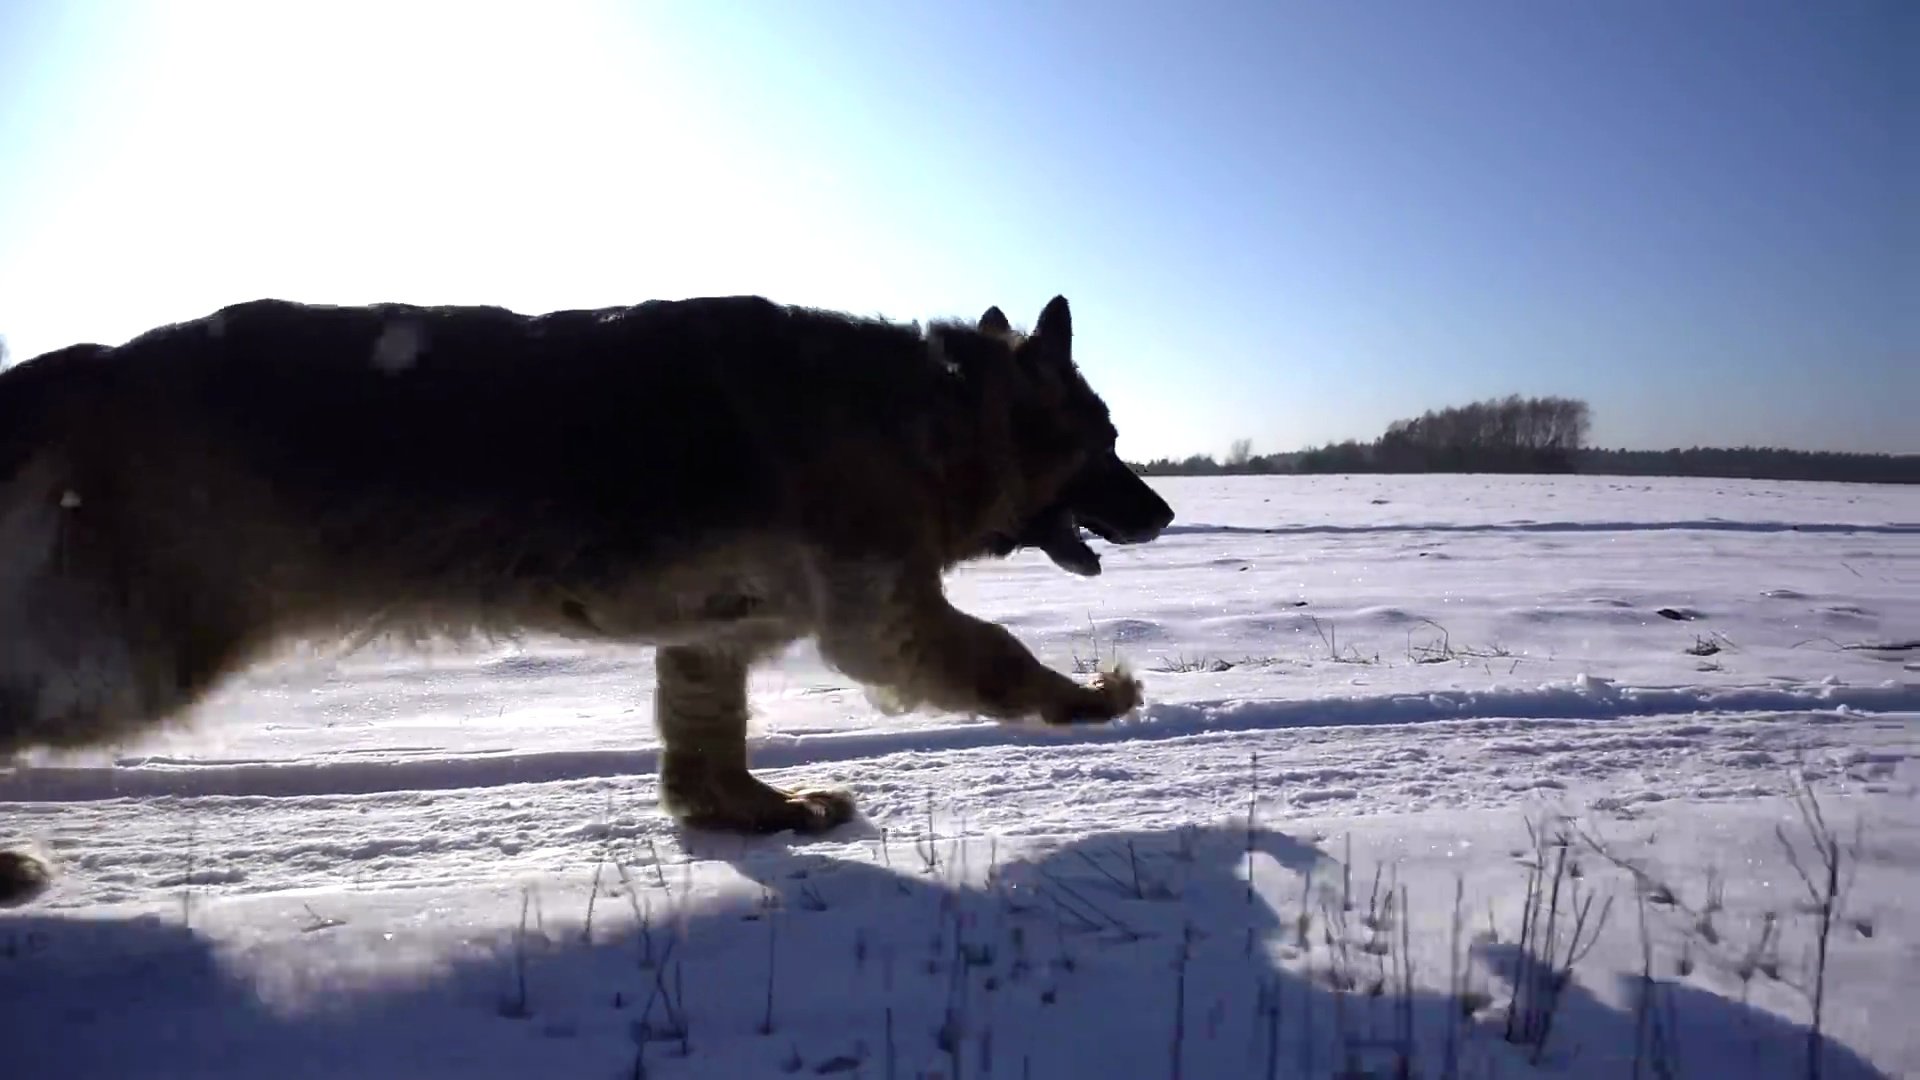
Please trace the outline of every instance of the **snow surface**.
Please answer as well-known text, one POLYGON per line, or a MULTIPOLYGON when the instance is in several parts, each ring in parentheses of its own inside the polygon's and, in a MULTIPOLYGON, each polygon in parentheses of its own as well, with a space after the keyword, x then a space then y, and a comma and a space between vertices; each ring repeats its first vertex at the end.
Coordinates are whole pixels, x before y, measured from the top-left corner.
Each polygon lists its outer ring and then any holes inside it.
POLYGON ((773 783, 849 785, 865 817, 826 839, 742 840, 679 830, 656 811, 648 652, 559 644, 302 654, 240 679, 187 726, 103 753, 43 757, 0 778, 0 842, 33 841, 56 861, 59 880, 38 904, 0 916, 0 1076, 792 1076, 1229 1077, 1389 1074, 1405 1046, 1422 1076, 1806 1076, 1818 922, 1802 871, 1825 883, 1790 791, 1803 777, 1842 846, 1841 892, 1822 983, 1822 1076, 1920 1075, 1920 1035, 1909 1018, 1920 976, 1920 816, 1915 810, 1920 682, 1920 489, 1596 476, 1156 479, 1179 519, 1156 544, 1104 550, 1104 576, 1077 579, 1032 553, 955 572, 948 591, 963 608, 1005 623, 1061 670, 1125 659, 1145 676, 1149 705, 1113 728, 1061 736, 941 715, 884 716, 804 646, 754 676, 755 765, 773 783), (1506 1037, 1517 991, 1551 984, 1516 968, 1534 846, 1570 861, 1549 935, 1565 955, 1581 902, 1595 901, 1542 1050, 1506 1037))

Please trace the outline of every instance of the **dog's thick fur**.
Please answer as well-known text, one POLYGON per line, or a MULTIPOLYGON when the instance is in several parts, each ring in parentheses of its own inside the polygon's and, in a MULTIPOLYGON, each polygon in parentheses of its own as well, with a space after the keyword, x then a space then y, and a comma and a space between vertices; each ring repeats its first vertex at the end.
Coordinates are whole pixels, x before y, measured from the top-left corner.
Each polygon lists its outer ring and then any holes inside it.
MULTIPOLYGON (((315 306, 264 299, 149 332, 121 346, 75 345, 0 372, 0 764, 26 748, 99 746, 182 715, 221 681, 289 640, 392 633, 410 636, 537 633, 656 645, 662 805, 691 824, 741 831, 829 829, 853 815, 844 791, 778 791, 749 774, 746 744, 748 668, 795 639, 813 636, 828 663, 897 704, 1061 724, 1108 721, 1137 706, 1139 684, 1118 671, 1081 684, 1040 664, 1007 630, 951 607, 940 575, 961 561, 1037 546, 1075 573, 1099 572, 1079 526, 1122 544, 1153 539, 1173 511, 1114 456, 1115 427, 1074 363, 1069 305, 1055 297, 1029 334, 1017 334, 996 307, 975 323, 904 326, 733 296, 526 316, 493 307, 315 306)), ((19 852, 0 856, 0 904, 44 886, 46 867, 19 852)))

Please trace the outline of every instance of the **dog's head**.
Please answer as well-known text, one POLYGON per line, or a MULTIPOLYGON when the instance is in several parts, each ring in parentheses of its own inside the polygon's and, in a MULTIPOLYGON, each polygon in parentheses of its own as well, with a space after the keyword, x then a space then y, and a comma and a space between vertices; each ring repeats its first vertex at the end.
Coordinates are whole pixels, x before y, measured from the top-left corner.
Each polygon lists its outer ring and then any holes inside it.
POLYGON ((1082 527, 1112 544, 1136 544, 1154 540, 1175 516, 1170 506, 1115 454, 1117 434, 1106 405, 1082 377, 1073 357, 1071 315, 1066 298, 1057 296, 1045 306, 1031 334, 1017 334, 998 307, 989 308, 979 321, 978 330, 1010 346, 1021 391, 1013 397, 1012 433, 1030 505, 1016 526, 989 538, 989 552, 1002 557, 1021 547, 1039 548, 1064 570, 1089 577, 1101 573, 1100 558, 1079 536, 1082 527))

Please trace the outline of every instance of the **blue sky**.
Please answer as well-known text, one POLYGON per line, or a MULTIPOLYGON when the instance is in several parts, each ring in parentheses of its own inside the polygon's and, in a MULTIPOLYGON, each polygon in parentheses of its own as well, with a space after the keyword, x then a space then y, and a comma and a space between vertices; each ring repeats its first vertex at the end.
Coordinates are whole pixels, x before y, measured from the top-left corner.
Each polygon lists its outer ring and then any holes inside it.
POLYGON ((1240 435, 1265 452, 1378 433, 1393 418, 1506 392, 1584 396, 1601 445, 1765 444, 1920 452, 1920 74, 1920 4, 1751 0, 1158 3, 1112 0, 1036 3, 497 3, 0 1, 0 331, 18 358, 83 339, 111 342, 245 298, 496 303, 528 311, 744 291, 903 319, 975 314, 991 303, 1028 322, 1055 292, 1073 301, 1082 367, 1112 404, 1129 457, 1221 452, 1240 435))

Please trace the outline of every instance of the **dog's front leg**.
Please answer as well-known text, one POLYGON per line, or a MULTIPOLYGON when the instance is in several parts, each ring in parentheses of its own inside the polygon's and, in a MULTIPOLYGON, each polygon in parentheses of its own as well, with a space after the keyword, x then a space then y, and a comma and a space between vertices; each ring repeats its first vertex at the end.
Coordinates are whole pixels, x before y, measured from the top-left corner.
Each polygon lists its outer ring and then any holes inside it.
POLYGON ((834 790, 781 791, 759 780, 749 772, 746 750, 748 713, 747 676, 754 654, 722 646, 662 646, 656 650, 655 722, 662 741, 660 788, 662 806, 689 826, 737 832, 766 833, 790 830, 805 833, 822 832, 851 820, 855 807, 850 793, 834 790))
POLYGON ((836 567, 824 575, 818 636, 823 658, 847 675, 880 690, 905 707, 929 706, 938 710, 978 714, 1001 720, 1038 719, 1050 725, 1104 723, 1133 711, 1141 702, 1141 685, 1123 672, 1103 673, 1084 685, 1042 664, 1011 632, 999 625, 956 609, 944 596, 937 573, 918 573, 887 566, 836 567))

